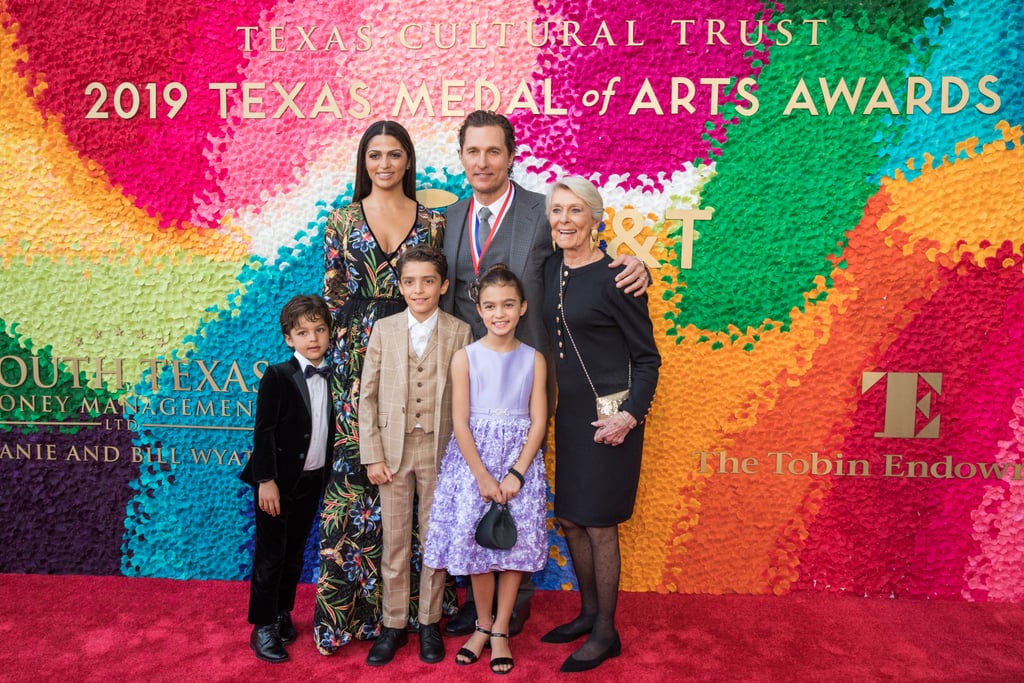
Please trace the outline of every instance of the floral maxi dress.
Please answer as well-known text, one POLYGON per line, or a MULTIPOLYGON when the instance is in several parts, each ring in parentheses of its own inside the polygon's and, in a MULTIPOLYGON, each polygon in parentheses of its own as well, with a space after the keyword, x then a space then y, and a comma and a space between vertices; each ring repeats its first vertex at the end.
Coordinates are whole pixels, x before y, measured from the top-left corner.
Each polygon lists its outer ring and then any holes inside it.
MULTIPOLYGON (((360 202, 333 210, 327 218, 324 239, 325 271, 324 296, 334 317, 330 355, 333 366, 331 390, 337 417, 333 467, 324 497, 320 523, 320 555, 313 633, 319 652, 330 655, 353 638, 372 639, 379 633, 381 614, 380 562, 382 553, 382 530, 378 488, 368 481, 365 467, 360 464, 357 420, 360 377, 370 333, 376 320, 406 309, 400 292, 395 264, 407 248, 424 243, 441 248, 444 226, 443 215, 419 205, 416 220, 402 244, 391 255, 383 252, 365 219, 360 202)), ((411 587, 410 626, 416 620, 422 551, 418 531, 414 526, 411 587)), ((452 612, 455 604, 454 586, 450 583, 445 592, 445 611, 452 612)))

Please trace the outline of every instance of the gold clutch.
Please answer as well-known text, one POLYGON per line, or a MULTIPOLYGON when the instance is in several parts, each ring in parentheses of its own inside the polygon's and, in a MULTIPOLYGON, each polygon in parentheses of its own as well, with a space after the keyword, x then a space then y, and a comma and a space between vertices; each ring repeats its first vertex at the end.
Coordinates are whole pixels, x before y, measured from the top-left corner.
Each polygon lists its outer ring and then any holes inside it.
POLYGON ((624 400, 628 397, 629 389, 596 397, 596 410, 598 418, 608 418, 619 412, 619 407, 624 400))

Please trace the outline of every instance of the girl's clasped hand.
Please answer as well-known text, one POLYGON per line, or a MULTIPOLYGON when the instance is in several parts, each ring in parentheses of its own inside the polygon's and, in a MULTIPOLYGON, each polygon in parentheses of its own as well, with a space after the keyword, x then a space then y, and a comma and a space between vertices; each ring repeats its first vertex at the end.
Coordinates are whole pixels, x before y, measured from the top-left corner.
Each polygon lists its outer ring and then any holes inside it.
POLYGON ((482 483, 478 483, 481 495, 485 502, 496 502, 503 505, 507 503, 518 495, 522 487, 521 475, 517 476, 510 471, 502 478, 500 482, 493 477, 482 483))

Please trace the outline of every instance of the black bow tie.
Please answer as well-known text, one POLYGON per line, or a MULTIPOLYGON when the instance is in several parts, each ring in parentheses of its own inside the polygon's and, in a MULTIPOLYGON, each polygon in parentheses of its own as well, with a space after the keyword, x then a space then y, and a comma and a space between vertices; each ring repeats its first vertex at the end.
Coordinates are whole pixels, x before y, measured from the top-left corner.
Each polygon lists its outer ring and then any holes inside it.
POLYGON ((325 379, 328 379, 331 373, 331 366, 325 366, 318 368, 314 367, 311 365, 307 365, 304 370, 304 374, 307 379, 315 375, 319 375, 325 379))

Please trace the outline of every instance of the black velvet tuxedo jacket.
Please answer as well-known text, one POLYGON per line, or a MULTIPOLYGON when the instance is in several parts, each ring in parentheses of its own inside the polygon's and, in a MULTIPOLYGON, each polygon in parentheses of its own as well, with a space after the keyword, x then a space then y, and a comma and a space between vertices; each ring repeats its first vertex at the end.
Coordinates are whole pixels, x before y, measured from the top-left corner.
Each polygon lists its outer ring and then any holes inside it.
MULTIPOLYGON (((258 392, 252 452, 240 476, 242 480, 256 487, 260 481, 274 479, 283 495, 291 492, 303 471, 312 437, 312 416, 307 383, 298 360, 293 356, 289 361, 269 366, 261 380, 258 392)), ((328 435, 325 452, 324 481, 332 463, 334 428, 335 423, 333 405, 328 386, 328 435)))

